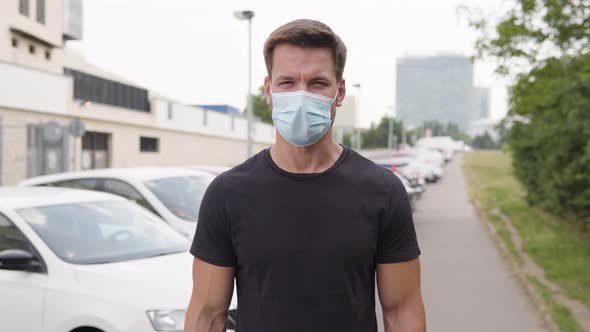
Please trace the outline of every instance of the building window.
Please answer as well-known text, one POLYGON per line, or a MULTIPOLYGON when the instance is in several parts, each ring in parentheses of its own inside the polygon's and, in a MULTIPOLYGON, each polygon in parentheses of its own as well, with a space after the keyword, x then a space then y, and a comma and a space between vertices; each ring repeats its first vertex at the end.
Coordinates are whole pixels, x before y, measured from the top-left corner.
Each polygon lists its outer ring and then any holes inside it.
POLYGON ((158 138, 148 137, 142 137, 144 136, 140 137, 140 152, 159 152, 159 140, 158 138))
POLYGON ((37 9, 36 7, 37 13, 37 21, 40 23, 45 24, 45 0, 37 0, 37 9))
POLYGON ((110 168, 110 158, 109 139, 110 135, 106 133, 92 132, 86 132, 82 138, 82 144, 81 167, 83 170, 90 169, 110 168))
POLYGON ((19 13, 26 16, 29 16, 29 1, 31 0, 20 0, 19 3, 19 13))
POLYGON ((34 54, 35 54, 35 52, 36 50, 34 45, 29 45, 29 53, 34 54))
POLYGON ((85 100, 119 107, 137 111, 150 112, 150 107, 147 90, 105 79, 74 70, 65 68, 64 74, 73 78, 74 88, 74 98, 80 100, 85 100))
POLYGON ((18 40, 16 38, 12 38, 12 47, 17 48, 18 46, 18 40))
POLYGON ((172 120, 173 118, 173 104, 169 102, 168 104, 167 113, 168 120, 172 120))
POLYGON ((51 52, 50 50, 46 50, 45 53, 45 58, 48 60, 52 59, 51 58, 51 52))

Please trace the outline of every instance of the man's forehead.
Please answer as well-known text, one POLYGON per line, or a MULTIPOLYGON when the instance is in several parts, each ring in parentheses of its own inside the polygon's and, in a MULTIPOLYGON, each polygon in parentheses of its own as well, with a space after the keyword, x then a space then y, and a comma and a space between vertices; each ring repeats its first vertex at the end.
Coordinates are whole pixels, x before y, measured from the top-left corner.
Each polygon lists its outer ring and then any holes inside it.
POLYGON ((284 76, 299 76, 301 75, 318 77, 322 76, 329 79, 335 77, 335 70, 331 50, 328 48, 305 48, 287 44, 280 44, 275 49, 273 53, 272 74, 273 77, 284 76))

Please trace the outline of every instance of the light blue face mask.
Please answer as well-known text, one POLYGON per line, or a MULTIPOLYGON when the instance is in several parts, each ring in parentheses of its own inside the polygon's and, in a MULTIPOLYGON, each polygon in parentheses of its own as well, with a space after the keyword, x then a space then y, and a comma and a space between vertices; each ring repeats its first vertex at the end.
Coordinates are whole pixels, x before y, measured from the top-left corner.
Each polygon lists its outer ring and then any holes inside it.
POLYGON ((338 94, 332 99, 328 97, 308 92, 304 90, 298 90, 300 91, 273 93, 271 90, 272 102, 272 118, 275 125, 284 139, 291 144, 296 146, 303 147, 309 146, 315 143, 321 139, 332 125, 331 116, 331 106, 336 99, 338 94))

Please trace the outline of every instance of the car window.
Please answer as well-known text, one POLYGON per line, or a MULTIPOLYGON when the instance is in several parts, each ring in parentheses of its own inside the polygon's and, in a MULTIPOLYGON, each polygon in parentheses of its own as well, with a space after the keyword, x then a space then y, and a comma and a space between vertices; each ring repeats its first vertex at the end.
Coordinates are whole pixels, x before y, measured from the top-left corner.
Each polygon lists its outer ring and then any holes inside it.
POLYGON ((154 213, 154 214, 159 215, 155 209, 151 205, 140 193, 129 184, 123 181, 112 179, 105 179, 102 186, 101 191, 108 192, 116 195, 121 196, 135 202, 154 213))
POLYGON ((187 221, 196 222, 198 218, 201 201, 207 188, 214 178, 213 176, 179 176, 153 180, 145 183, 148 188, 165 206, 168 210, 178 217, 187 221))
POLYGON ((22 233, 7 217, 0 213, 0 251, 11 249, 17 249, 22 250, 31 251, 31 247, 26 237, 22 233))
POLYGON ((154 217, 136 205, 124 200, 115 201, 83 202, 28 208, 17 210, 18 214, 25 220, 54 253, 64 261, 75 264, 92 264, 113 262, 144 258, 182 252, 188 249, 189 243, 161 220, 154 217))
POLYGON ((97 187, 98 179, 92 178, 87 178, 83 179, 77 179, 61 181, 48 184, 48 185, 56 187, 71 188, 76 189, 95 190, 97 187))

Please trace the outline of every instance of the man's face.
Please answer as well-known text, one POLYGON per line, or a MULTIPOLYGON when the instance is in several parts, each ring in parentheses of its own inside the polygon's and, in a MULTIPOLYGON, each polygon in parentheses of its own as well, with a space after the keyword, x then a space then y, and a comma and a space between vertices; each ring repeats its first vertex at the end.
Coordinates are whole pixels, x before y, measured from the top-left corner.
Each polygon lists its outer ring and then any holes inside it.
POLYGON ((334 119, 336 107, 342 106, 342 101, 345 95, 345 81, 337 82, 331 50, 328 48, 304 48, 288 44, 280 44, 274 48, 271 76, 265 79, 265 90, 267 101, 270 105, 272 100, 270 92, 286 92, 302 90, 332 98, 335 96, 338 90, 338 96, 332 107, 331 111, 332 119, 334 119))

